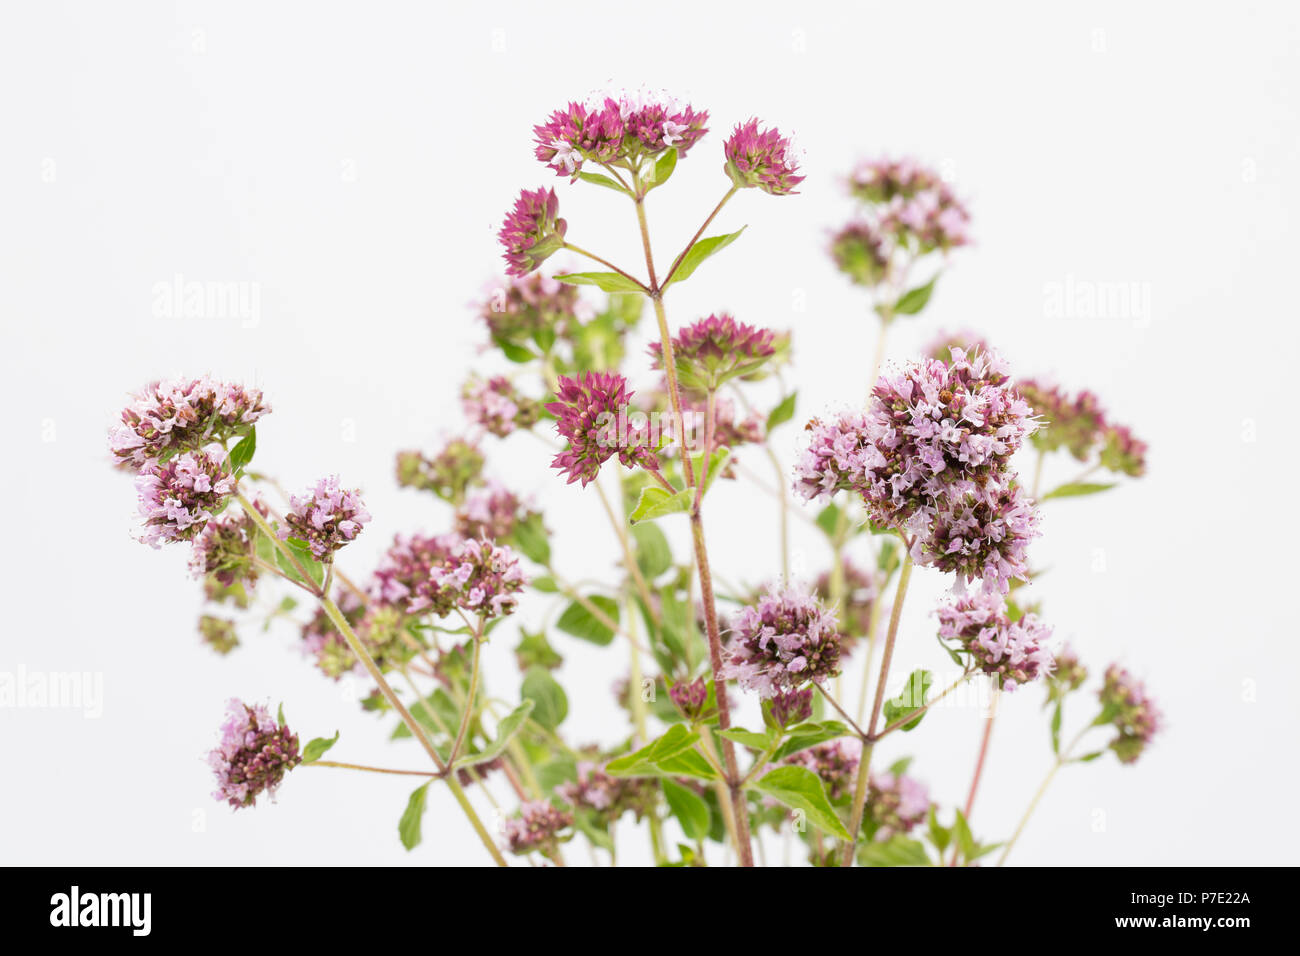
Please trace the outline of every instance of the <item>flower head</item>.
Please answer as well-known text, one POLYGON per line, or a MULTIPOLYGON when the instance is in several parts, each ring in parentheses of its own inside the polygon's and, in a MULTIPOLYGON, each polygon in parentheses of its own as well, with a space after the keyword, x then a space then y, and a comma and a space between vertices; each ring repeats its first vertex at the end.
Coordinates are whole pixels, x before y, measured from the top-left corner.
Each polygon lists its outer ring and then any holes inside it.
POLYGON ((785 729, 811 719, 813 711, 813 689, 809 687, 804 689, 779 690, 770 699, 772 721, 780 728, 785 729))
POLYGON ((498 482, 491 481, 485 490, 470 494, 455 514, 456 532, 466 538, 487 538, 493 540, 504 540, 511 536, 521 521, 525 520, 532 512, 519 497, 498 482))
MULTIPOLYGON (((258 570, 254 562, 256 527, 246 513, 240 511, 209 520, 193 541, 189 565, 194 578, 214 578, 223 587, 231 587, 238 581, 250 586, 257 581, 258 570)), ((259 500, 253 503, 264 518, 268 512, 265 504, 259 500)))
POLYGON ((1099 462, 1110 471, 1122 473, 1132 477, 1140 477, 1145 473, 1147 444, 1136 438, 1126 426, 1112 425, 1105 429, 1102 436, 1103 442, 1099 462))
POLYGON ((223 656, 230 653, 240 643, 238 637, 234 620, 210 615, 202 615, 199 620, 199 631, 202 642, 208 645, 217 653, 223 656))
POLYGON ((534 272, 525 276, 507 277, 504 281, 493 284, 479 308, 479 313, 494 340, 520 344, 549 333, 562 337, 570 332, 583 308, 577 287, 563 283, 540 272, 534 272))
POLYGON ((960 647, 984 673, 994 676, 1005 690, 1012 691, 1018 686, 1051 674, 1055 658, 1045 646, 1053 631, 1038 621, 1036 615, 1026 614, 1014 622, 1009 619, 1007 606, 1001 595, 985 590, 966 595, 939 609, 939 636, 942 640, 959 642, 960 647))
POLYGON ((1147 692, 1143 683, 1117 664, 1112 664, 1107 668, 1099 695, 1103 708, 1103 714, 1118 731, 1118 735, 1109 745, 1121 762, 1128 764, 1135 762, 1163 726, 1163 715, 1147 692))
POLYGON ((463 539, 451 549, 450 554, 438 565, 432 569, 427 579, 418 584, 407 609, 413 613, 428 611, 443 617, 455 608, 476 614, 485 619, 506 616, 514 611, 526 578, 516 555, 510 548, 482 539, 463 539))
POLYGON ((806 423, 805 430, 810 435, 808 442, 796 461, 794 487, 805 500, 825 500, 837 491, 854 491, 865 494, 868 484, 868 471, 885 465, 885 457, 874 445, 872 423, 864 412, 849 411, 828 422, 815 418, 806 423))
POLYGON ((192 540, 202 532, 210 519, 224 508, 235 489, 235 481, 223 468, 217 458, 202 451, 189 451, 164 461, 148 460, 143 464, 136 480, 139 510, 143 518, 141 541, 157 548, 162 543, 179 540, 192 540))
POLYGON ((534 128, 537 158, 560 175, 576 180, 585 162, 618 166, 631 170, 639 169, 643 160, 655 158, 671 147, 683 157, 706 132, 707 112, 697 112, 664 93, 641 90, 597 95, 584 103, 571 102, 565 108, 553 112, 546 122, 534 128))
POLYGON ((1018 381, 1017 387, 1023 397, 1042 421, 1042 426, 1030 439, 1039 451, 1051 452, 1064 447, 1079 461, 1086 460, 1099 443, 1106 425, 1106 416, 1096 395, 1086 390, 1072 396, 1057 386, 1044 383, 1032 379, 1018 381))
POLYGON ((452 438, 431 458, 418 451, 399 452, 396 458, 397 483, 401 486, 431 492, 444 500, 457 505, 463 501, 468 488, 483 483, 481 475, 486 459, 477 445, 462 438, 452 438))
POLYGON ((581 481, 584 486, 594 480, 605 461, 617 454, 621 463, 630 468, 639 466, 658 471, 659 463, 643 427, 636 426, 628 412, 628 401, 633 393, 627 390, 626 378, 616 373, 587 372, 579 379, 560 376, 556 401, 545 406, 557 418, 556 429, 568 442, 567 448, 555 456, 551 466, 568 475, 568 482, 581 481))
POLYGON ((279 532, 281 540, 299 540, 306 543, 317 560, 328 561, 335 552, 354 539, 371 519, 357 490, 340 489, 338 476, 330 476, 319 480, 309 493, 303 496, 290 496, 290 509, 279 532))
POLYGON ((757 605, 744 607, 731 620, 726 657, 720 677, 738 680, 742 687, 758 692, 764 698, 773 697, 778 690, 798 688, 810 681, 819 682, 837 673, 841 638, 836 628, 836 616, 807 592, 792 587, 781 590, 770 589, 761 595, 757 605))
POLYGON ((738 188, 757 187, 772 195, 792 194, 805 177, 798 175, 798 160, 790 140, 781 136, 777 128, 760 129, 756 118, 737 126, 724 145, 727 173, 738 188))
POLYGON ((849 178, 849 191, 858 199, 866 203, 876 205, 895 201, 912 199, 922 192, 938 187, 942 181, 938 174, 922 166, 914 158, 904 158, 897 160, 882 158, 860 162, 849 178))
POLYGON ((869 815, 869 825, 876 839, 885 839, 894 834, 908 832, 928 817, 931 804, 927 788, 923 783, 906 774, 886 772, 870 775, 867 799, 867 811, 869 815))
POLYGON ((591 811, 606 823, 613 822, 630 810, 638 821, 655 806, 657 787, 647 778, 612 777, 605 771, 603 766, 593 761, 578 761, 576 768, 576 781, 563 784, 555 789, 558 794, 577 809, 591 811))
POLYGON ((1039 513, 1018 484, 989 481, 985 486, 962 493, 950 493, 937 498, 930 510, 928 526, 913 545, 913 557, 919 563, 957 574, 967 580, 982 580, 987 587, 1007 592, 1011 579, 1029 580, 1026 553, 1029 542, 1039 534, 1039 513))
POLYGON ((695 720, 703 716, 704 710, 708 697, 708 689, 704 678, 698 678, 692 681, 680 681, 673 684, 669 691, 670 698, 688 720, 695 720))
POLYGON ((227 801, 235 809, 254 806, 258 796, 264 792, 273 798, 286 773, 301 763, 298 738, 284 723, 278 723, 262 705, 249 706, 236 698, 228 702, 226 719, 221 728, 221 738, 217 746, 209 755, 208 761, 217 778, 218 788, 213 795, 215 799, 227 801))
POLYGON ((875 224, 865 221, 856 221, 847 225, 834 234, 831 240, 830 253, 836 267, 854 283, 868 287, 876 286, 889 276, 892 248, 892 239, 881 231, 875 224))
POLYGON ((482 427, 490 433, 505 438, 518 428, 529 428, 539 420, 541 409, 538 403, 520 394, 506 376, 495 376, 485 381, 473 376, 462 388, 462 408, 468 420, 482 427))
POLYGON ((562 247, 567 225, 564 219, 557 218, 558 200, 553 189, 543 187, 533 191, 523 190, 513 208, 507 215, 498 234, 507 264, 507 274, 514 276, 523 276, 533 271, 547 258, 562 247))
POLYGON ((442 565, 462 543, 462 538, 454 534, 426 535, 419 534, 398 535, 394 539, 393 543, 381 558, 366 590, 371 602, 390 605, 405 609, 419 588, 427 581, 434 570, 442 565))
POLYGON ((946 185, 941 185, 891 205, 880 218, 881 227, 897 236, 899 241, 914 246, 921 255, 938 250, 944 251, 969 244, 969 212, 946 185))
POLYGON ((270 410, 260 390, 205 378, 155 381, 133 396, 131 401, 121 412, 121 422, 111 430, 109 440, 110 451, 123 464, 138 467, 167 453, 198 450, 233 437, 239 430, 252 425, 270 410))
MULTIPOLYGON (((681 383, 687 388, 705 391, 713 391, 730 379, 755 373, 774 352, 772 332, 736 322, 734 318, 724 313, 710 315, 683 328, 672 339, 674 364, 681 383)), ((655 342, 649 349, 656 368, 662 368, 662 346, 655 342)))
POLYGON ((501 827, 505 846, 512 854, 523 855, 533 851, 540 851, 545 855, 555 851, 561 841, 561 831, 573 825, 573 814, 556 807, 546 800, 535 800, 521 805, 517 816, 503 820, 501 827))

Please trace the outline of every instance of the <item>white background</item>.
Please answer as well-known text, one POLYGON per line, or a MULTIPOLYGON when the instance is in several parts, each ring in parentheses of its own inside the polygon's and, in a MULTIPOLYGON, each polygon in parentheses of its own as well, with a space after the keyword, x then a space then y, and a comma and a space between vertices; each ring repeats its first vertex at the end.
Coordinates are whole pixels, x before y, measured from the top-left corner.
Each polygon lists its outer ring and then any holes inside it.
MULTIPOLYGON (((1045 615, 1098 672, 1116 658, 1145 678, 1167 712, 1167 731, 1135 768, 1108 759, 1061 773, 1012 859, 1025 864, 1291 863, 1300 844, 1287 815, 1296 789, 1296 628, 1289 604, 1294 570, 1293 346, 1297 137, 1297 10, 1288 4, 1090 4, 1073 12, 1042 4, 742 4, 724 22, 701 4, 656 3, 631 15, 606 5, 311 4, 7 4, 0 20, 0 306, 3 328, 5 558, 0 670, 102 672, 103 717, 56 709, 0 709, 0 860, 11 863, 484 863, 486 856, 444 793, 431 798, 423 846, 407 855, 394 832, 410 786, 397 779, 319 769, 294 773, 275 804, 235 814, 214 802, 205 761, 228 696, 281 701, 303 738, 343 730, 337 758, 414 767, 419 758, 298 657, 293 630, 247 628, 242 650, 221 660, 197 643, 198 588, 184 573, 185 548, 155 552, 132 541, 134 498, 128 478, 110 471, 103 436, 127 392, 160 375, 207 372, 259 383, 276 409, 260 429, 259 464, 296 488, 334 470, 363 489, 375 519, 343 563, 363 575, 395 531, 444 527, 438 504, 394 487, 391 456, 399 447, 430 447, 459 428, 458 387, 485 336, 469 305, 500 266, 494 232, 518 188, 555 183, 574 241, 635 265, 634 220, 623 199, 590 186, 567 187, 531 158, 531 127, 553 109, 604 84, 665 86, 711 112, 713 130, 650 203, 661 258, 678 248, 724 189, 720 145, 732 125, 753 115, 795 131, 808 156, 803 194, 778 200, 749 190, 727 207, 716 231, 751 225, 744 238, 669 297, 673 324, 725 307, 746 321, 795 331, 799 419, 863 397, 874 332, 864 301, 828 264, 825 235, 851 213, 839 181, 860 156, 913 154, 946 170, 973 210, 976 246, 957 255, 925 315, 892 335, 889 355, 903 358, 942 327, 974 326, 1022 371, 1089 388, 1150 443, 1149 477, 1096 498, 1050 503, 1035 555, 1045 615), (156 318, 153 287, 174 277, 259 283, 260 320, 156 318), (1064 281, 1142 283, 1150 312, 1125 319, 1049 317, 1044 290, 1064 281)), ((523 435, 492 448, 492 470, 543 504, 573 577, 608 572, 615 553, 595 501, 547 471, 545 448, 523 435)), ((1050 762, 1040 689, 1006 700, 973 824, 982 839, 1004 839, 1050 762)), ((742 484, 710 499, 711 548, 727 580, 759 583, 777 573, 772 500, 742 484)), ((977 709, 941 709, 885 755, 918 754, 913 768, 947 807, 964 799, 981 725, 977 709)), ((621 643, 601 652, 558 635, 571 700, 570 739, 613 744, 625 731, 608 689, 627 662, 621 643)), ((930 612, 946 582, 921 571, 904 619, 897 670, 944 665, 930 612)), ((518 681, 505 630, 491 648, 491 689, 514 700, 518 681)), ((796 521, 796 566, 815 574, 828 560, 818 536, 796 521)), ((625 832, 625 860, 645 860, 644 840, 625 832)), ((536 622, 547 608, 534 598, 522 614, 536 622)), ((798 425, 780 443, 788 461, 798 425)))

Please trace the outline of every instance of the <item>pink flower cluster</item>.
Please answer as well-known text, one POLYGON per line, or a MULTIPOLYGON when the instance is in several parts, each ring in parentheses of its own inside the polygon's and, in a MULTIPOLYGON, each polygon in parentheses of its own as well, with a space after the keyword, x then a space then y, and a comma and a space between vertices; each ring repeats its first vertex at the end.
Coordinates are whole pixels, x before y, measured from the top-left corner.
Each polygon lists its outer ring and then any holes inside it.
POLYGON ((805 591, 790 586, 782 590, 769 589, 760 596, 757 604, 743 608, 732 617, 723 667, 718 676, 723 679, 736 679, 742 687, 758 692, 761 697, 770 698, 780 690, 797 688, 810 681, 819 682, 838 673, 841 636, 837 630, 835 613, 824 608, 817 599, 805 591))
POLYGON ((558 199, 553 189, 543 187, 533 191, 523 190, 504 220, 498 236, 505 250, 504 255, 507 265, 507 273, 512 276, 524 276, 538 268, 542 262, 561 248, 567 228, 565 220, 557 217, 558 199))
POLYGON ((1027 378, 1016 385, 1025 399, 1043 420, 1043 427, 1031 438, 1034 446, 1045 453, 1064 448, 1079 461, 1085 461, 1096 451, 1099 455, 1101 465, 1111 471, 1139 478, 1145 471, 1146 444, 1135 438, 1127 427, 1111 423, 1097 396, 1086 389, 1072 396, 1058 386, 1027 378))
POLYGON ((521 499, 499 482, 490 481, 485 490, 470 494, 455 515, 456 532, 466 538, 487 538, 495 541, 508 538, 516 528, 532 512, 521 499))
MULTIPOLYGON (((202 531, 194 538, 189 565, 194 578, 214 577, 223 586, 230 587, 238 580, 250 585, 256 581, 259 572, 254 562, 254 544, 257 531, 251 519, 243 511, 207 521, 202 531)), ((268 512, 265 504, 258 500, 253 503, 264 518, 268 512)))
POLYGON ((605 461, 617 454, 621 463, 628 468, 643 467, 654 472, 659 469, 659 462, 644 430, 628 427, 628 403, 633 393, 627 390, 627 380, 618 373, 585 372, 580 379, 560 376, 556 402, 546 404, 546 409, 557 417, 556 428, 561 437, 567 440, 568 446, 553 458, 552 467, 568 475, 568 483, 579 481, 585 486, 595 479, 605 461))
POLYGON ((280 540, 300 540, 306 543, 317 560, 325 561, 346 544, 354 539, 371 519, 357 491, 340 489, 338 476, 330 476, 319 480, 306 496, 290 496, 290 510, 278 532, 280 540))
POLYGON ((397 483, 401 486, 430 492, 453 504, 461 504, 469 487, 482 484, 481 473, 486 460, 478 445, 462 438, 452 438, 432 457, 415 450, 399 452, 396 458, 397 483))
POLYGON ((560 282, 540 272, 534 272, 525 276, 507 277, 503 282, 494 284, 480 306, 480 315, 494 339, 517 344, 524 343, 549 332, 563 337, 570 331, 583 308, 577 287, 560 282))
POLYGON ((805 177, 798 175, 799 163, 797 153, 789 138, 783 137, 776 128, 762 129, 755 118, 744 123, 738 124, 724 145, 727 172, 735 186, 742 188, 756 187, 772 195, 792 194, 805 177))
POLYGON ((556 788, 557 793, 577 809, 592 811, 604 821, 611 822, 618 819, 627 811, 633 812, 638 820, 654 808, 656 801, 656 788, 651 780, 640 778, 613 777, 606 773, 602 765, 591 761, 579 761, 576 766, 576 781, 563 784, 556 788))
POLYGON ((502 820, 501 828, 505 847, 513 854, 522 855, 535 851, 549 854, 559 847, 561 832, 573 824, 573 814, 556 807, 546 800, 537 800, 524 803, 520 807, 518 816, 502 820))
POLYGON ((1040 623, 1035 614, 1025 614, 1013 623, 1009 618, 1006 604, 1001 595, 988 591, 979 591, 961 597, 939 609, 939 636, 942 640, 958 642, 961 648, 983 672, 996 678, 1003 690, 1013 691, 1019 686, 1051 674, 1056 659, 1046 646, 1053 629, 1040 623))
POLYGON ((156 548, 166 542, 193 539, 201 533, 210 519, 224 508, 235 489, 235 479, 224 470, 219 460, 203 451, 189 451, 164 461, 148 460, 142 465, 135 482, 143 525, 140 540, 156 548))
POLYGON ((454 534, 425 535, 419 534, 403 535, 399 534, 381 558, 370 580, 367 591, 371 601, 406 609, 419 588, 427 582, 433 573, 461 544, 462 538, 454 534))
POLYGON ((484 381, 474 377, 467 381, 462 390, 462 409, 467 419, 495 436, 505 438, 518 428, 528 429, 538 421, 541 409, 538 403, 520 394, 506 376, 495 376, 484 381))
POLYGON ((224 801, 237 809, 255 805, 257 797, 264 792, 273 798, 286 773, 301 763, 298 738, 286 725, 277 722, 263 705, 248 706, 236 698, 228 702, 226 719, 221 727, 221 737, 217 747, 209 755, 208 761, 217 778, 219 788, 212 794, 215 799, 224 801))
POLYGON ((461 539, 442 562, 432 568, 427 578, 417 583, 407 609, 413 613, 430 612, 442 617, 457 609, 475 614, 485 619, 506 616, 514 611, 518 602, 518 595, 527 581, 517 556, 510 548, 483 539, 461 539))
POLYGON ((893 834, 910 832, 914 827, 927 819, 931 805, 928 789, 925 784, 909 775, 886 772, 869 776, 867 806, 877 839, 886 839, 893 834))
POLYGON ((598 96, 584 104, 573 102, 551 114, 547 122, 534 127, 537 158, 560 175, 576 179, 586 161, 607 166, 616 165, 632 170, 638 169, 643 159, 655 157, 673 147, 683 157, 706 132, 707 112, 697 112, 666 94, 638 91, 598 96))
POLYGON ((949 363, 927 358, 880 376, 867 413, 850 412, 829 423, 810 421, 811 440, 796 465, 796 488, 807 498, 824 498, 841 489, 861 493, 873 520, 882 526, 914 533, 913 558, 1007 590, 1010 577, 1025 577, 1024 546, 1037 532, 1037 516, 1023 499, 1009 467, 1010 458, 1036 426, 1029 407, 1010 384, 1005 364, 995 352, 970 354, 955 348, 949 363))
POLYGON ((828 797, 832 802, 843 800, 852 794, 861 756, 861 741, 856 738, 842 738, 813 746, 790 755, 784 762, 791 765, 804 767, 817 775, 823 783, 828 797))
POLYGON ((135 395, 121 413, 121 423, 110 431, 109 450, 124 465, 140 468, 149 460, 177 450, 198 450, 231 438, 239 428, 252 425, 270 410, 260 391, 204 377, 153 382, 135 395))
POLYGON ((968 244, 969 215, 965 207, 939 175, 910 159, 896 161, 884 159, 862 162, 850 177, 849 189, 853 195, 875 209, 875 223, 880 233, 903 245, 913 247, 921 254, 936 250, 946 250, 968 244))

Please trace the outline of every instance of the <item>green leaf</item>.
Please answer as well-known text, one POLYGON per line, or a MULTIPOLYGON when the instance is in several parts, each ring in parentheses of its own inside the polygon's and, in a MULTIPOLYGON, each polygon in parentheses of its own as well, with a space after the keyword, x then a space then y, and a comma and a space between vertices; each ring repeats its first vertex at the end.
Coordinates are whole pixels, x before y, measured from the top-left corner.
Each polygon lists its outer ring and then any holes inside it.
POLYGON ((644 748, 609 762, 605 771, 614 776, 666 776, 670 777, 689 776, 704 779, 716 779, 716 774, 708 763, 694 748, 701 734, 688 730, 683 724, 675 724, 660 738, 644 748))
POLYGON ((504 752, 509 742, 524 724, 534 708, 535 702, 531 699, 525 699, 519 706, 499 722, 496 737, 479 752, 462 756, 456 760, 454 767, 458 768, 485 763, 495 759, 504 752))
POLYGON ((536 590, 543 593, 558 593, 559 589, 558 585, 554 578, 548 575, 541 575, 530 579, 528 583, 536 590))
POLYGON ((886 841, 874 841, 863 844, 857 855, 863 865, 875 867, 894 867, 927 866, 932 865, 923 845, 920 841, 899 834, 886 841))
POLYGON ((825 832, 842 840, 851 841, 850 834, 840 820, 826 795, 822 780, 807 768, 792 766, 781 766, 767 773, 754 784, 755 788, 794 809, 803 811, 809 821, 825 832))
POLYGON ((918 313, 925 308, 929 301, 938 277, 934 276, 927 284, 908 290, 899 298, 893 309, 895 314, 912 315, 918 313))
POLYGON ((310 581, 304 579, 293 562, 284 553, 279 547, 274 547, 275 560, 278 567, 292 580, 304 583, 314 584, 318 588, 323 585, 325 574, 324 568, 314 557, 306 542, 295 538, 290 538, 284 543, 310 578, 310 581))
POLYGON ((308 742, 302 752, 302 764, 309 764, 318 760, 336 744, 339 738, 339 733, 336 729, 335 735, 331 738, 315 738, 308 742))
POLYGON ((735 233, 703 238, 693 245, 679 264, 670 281, 664 285, 664 289, 673 284, 687 279, 704 261, 736 240, 745 230, 746 226, 735 233))
POLYGON ((493 342, 502 352, 506 359, 517 364, 525 364, 534 360, 537 356, 526 347, 507 341, 500 337, 494 335, 493 342))
POLYGON ((670 494, 666 489, 656 486, 651 486, 643 489, 636 506, 629 516, 632 523, 656 519, 669 514, 685 512, 689 511, 692 501, 692 492, 688 490, 670 494))
POLYGON ((789 737, 773 755, 772 762, 779 762, 792 754, 830 740, 849 735, 850 731, 847 726, 837 720, 827 720, 818 722, 807 722, 799 725, 791 732, 789 737))
POLYGON ((1099 758, 1105 754, 1106 750, 1101 750, 1088 753, 1073 759, 1069 762, 1084 763, 1090 762, 1099 758))
POLYGON ((1100 483, 1072 482, 1060 486, 1044 494, 1040 500, 1045 500, 1055 498, 1084 496, 1101 492, 1114 487, 1116 483, 1100 483))
POLYGON ((795 413, 797 394, 797 390, 783 398, 779 404, 768 414, 766 425, 766 431, 769 436, 775 428, 791 420, 795 413))
POLYGON ((548 730, 555 730, 564 720, 568 712, 568 699, 563 689, 544 667, 534 666, 526 672, 521 688, 521 698, 532 702, 534 706, 529 716, 537 723, 548 730))
POLYGON ((773 741, 769 735, 750 731, 743 728, 731 728, 726 730, 719 731, 719 735, 727 739, 743 745, 760 752, 764 752, 773 741))
POLYGON ((645 578, 653 580, 673 565, 673 558, 671 549, 665 536, 658 526, 644 523, 632 526, 631 532, 636 541, 636 549, 635 556, 637 564, 645 578))
POLYGON ((828 537, 834 540, 837 534, 840 523, 841 510, 839 506, 833 503, 826 506, 815 518, 815 523, 828 537))
MULTIPOLYGON (((434 734, 450 733, 457 725, 460 718, 459 708, 446 692, 439 687, 426 700, 414 702, 409 709, 411 714, 422 727, 434 734)), ((411 733, 404 723, 399 722, 391 735, 392 740, 410 737, 411 733)))
POLYGON ((399 822, 399 836, 404 847, 409 851, 419 844, 422 838, 421 829, 422 817, 426 807, 429 782, 414 790, 408 799, 408 803, 399 822))
POLYGON ((931 805, 928 816, 928 828, 930 837, 940 854, 944 853, 951 841, 952 835, 952 830, 939 824, 935 806, 931 805))
POLYGON ((634 280, 620 273, 608 272, 585 272, 554 275, 555 279, 566 284, 595 286, 605 292, 642 292, 642 286, 634 280))
POLYGON ((615 180, 612 178, 599 173, 580 171, 578 177, 583 181, 608 188, 627 195, 628 191, 615 180))
POLYGON ((964 814, 959 808, 956 812, 956 819, 953 830, 957 845, 963 859, 969 862, 973 854, 977 851, 977 847, 964 814))
POLYGON ((550 563, 551 552, 547 533, 540 514, 536 512, 529 512, 523 521, 518 522, 512 532, 511 537, 522 553, 536 563, 544 566, 550 563))
POLYGON ((661 783, 666 801, 673 816, 677 818, 688 839, 699 841, 705 839, 709 833, 711 822, 711 813, 707 802, 692 790, 665 778, 661 783))
POLYGON ((251 462, 256 450, 256 427, 250 426, 247 433, 231 450, 229 454, 229 466, 231 473, 239 473, 251 462))
POLYGON ((576 830, 584 835, 595 846, 606 850, 612 853, 615 851, 615 844, 605 824, 599 822, 595 814, 586 811, 576 813, 574 819, 574 826, 576 830))
MULTIPOLYGON (((889 726, 920 710, 925 704, 934 677, 929 670, 917 669, 909 675, 903 691, 897 698, 886 701, 884 708, 886 725, 889 726)), ((915 728, 925 716, 922 712, 916 719, 902 725, 899 729, 906 732, 915 728)))
POLYGON ((285 724, 285 719, 284 714, 283 703, 281 702, 278 707, 277 712, 277 723, 282 726, 285 724))
MULTIPOLYGON (((597 618, 587 607, 575 600, 566 607, 555 624, 557 628, 567 634, 600 646, 605 646, 611 643, 616 632, 602 620, 597 618)), ((592 595, 586 600, 599 609, 613 622, 619 622, 619 609, 616 599, 602 595, 592 595)))
POLYGON ((678 151, 674 148, 670 148, 658 158, 653 168, 653 187, 662 186, 669 178, 675 169, 678 157, 678 151))

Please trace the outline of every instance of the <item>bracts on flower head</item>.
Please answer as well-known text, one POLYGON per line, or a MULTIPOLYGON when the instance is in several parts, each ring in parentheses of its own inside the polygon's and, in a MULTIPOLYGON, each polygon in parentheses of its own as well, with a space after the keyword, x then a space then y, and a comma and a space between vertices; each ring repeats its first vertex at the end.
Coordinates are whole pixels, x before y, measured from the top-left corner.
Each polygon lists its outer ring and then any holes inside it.
POLYGON ((511 211, 507 214, 498 235, 504 251, 508 275, 523 276, 535 270, 546 259, 562 247, 567 227, 565 220, 557 217, 558 199, 553 189, 543 187, 534 191, 522 190, 511 211))
POLYGON ((724 145, 725 168, 734 185, 739 188, 756 187, 772 195, 792 194, 805 177, 798 175, 799 157, 790 140, 774 128, 762 129, 755 118, 744 123, 738 124, 724 145))
POLYGON ((616 373, 585 372, 580 379, 560 376, 556 401, 545 406, 556 418, 556 429, 569 445, 553 459, 552 466, 568 476, 568 483, 579 481, 585 486, 595 479, 605 461, 617 454, 621 463, 628 468, 641 467, 658 472, 660 465, 654 450, 650 447, 648 427, 629 424, 628 403, 632 394, 624 377, 616 373))
POLYGON ((110 431, 109 449, 122 465, 139 468, 149 461, 181 451, 196 451, 229 440, 241 429, 252 425, 271 410, 259 390, 204 377, 195 379, 177 379, 151 383, 134 396, 121 413, 121 422, 110 431))
MULTIPOLYGON (((759 370, 767 360, 775 354, 774 335, 771 331, 736 322, 731 315, 721 313, 710 315, 683 328, 672 339, 674 362, 681 386, 705 392, 714 391, 730 379, 751 375, 759 370)), ((662 345, 656 342, 648 346, 654 369, 662 368, 662 345)))
POLYGON ((1103 686, 1098 693, 1103 709, 1101 717, 1114 726, 1118 733, 1109 745, 1122 763, 1130 764, 1136 761, 1163 726, 1163 715, 1147 691, 1143 683, 1117 664, 1110 664, 1105 673, 1103 686))
POLYGON ((254 806, 258 796, 264 793, 273 798, 286 773, 301 763, 298 737, 284 724, 271 717, 266 707, 261 705, 248 705, 237 699, 230 699, 227 708, 227 717, 221 728, 221 738, 217 746, 209 755, 208 762, 217 778, 218 788, 213 794, 214 798, 228 803, 236 809, 254 806))

